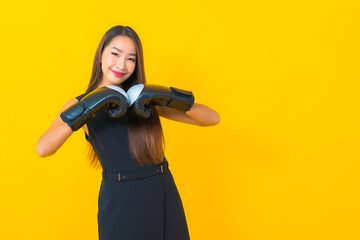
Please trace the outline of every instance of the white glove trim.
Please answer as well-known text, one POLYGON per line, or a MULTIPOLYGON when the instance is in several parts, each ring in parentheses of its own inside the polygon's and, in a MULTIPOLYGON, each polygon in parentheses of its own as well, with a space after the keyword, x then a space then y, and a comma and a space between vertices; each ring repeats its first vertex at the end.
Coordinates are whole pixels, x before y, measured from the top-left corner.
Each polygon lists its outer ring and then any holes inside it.
POLYGON ((129 107, 134 103, 142 91, 144 87, 144 84, 139 84, 135 85, 128 89, 127 94, 129 98, 129 107))
POLYGON ((121 88, 117 86, 111 85, 107 86, 105 87, 107 87, 117 91, 124 95, 126 98, 129 105, 130 102, 129 98, 126 92, 121 88))

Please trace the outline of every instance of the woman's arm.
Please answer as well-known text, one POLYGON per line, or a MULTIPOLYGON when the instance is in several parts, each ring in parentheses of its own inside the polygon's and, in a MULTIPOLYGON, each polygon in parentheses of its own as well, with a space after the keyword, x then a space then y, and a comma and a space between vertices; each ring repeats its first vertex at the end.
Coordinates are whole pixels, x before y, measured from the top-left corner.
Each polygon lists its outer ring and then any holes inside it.
POLYGON ((220 122, 220 118, 217 112, 206 106, 202 104, 196 103, 194 103, 191 109, 188 111, 184 113, 175 109, 167 107, 159 106, 155 106, 156 109, 160 116, 173 120, 186 123, 202 126, 212 126, 217 124, 220 122))
POLYGON ((39 138, 37 143, 36 150, 37 154, 42 157, 46 157, 54 154, 64 143, 73 133, 72 129, 61 119, 60 114, 66 109, 78 101, 76 98, 75 98, 68 101, 61 110, 56 117, 54 121, 45 133, 39 138))

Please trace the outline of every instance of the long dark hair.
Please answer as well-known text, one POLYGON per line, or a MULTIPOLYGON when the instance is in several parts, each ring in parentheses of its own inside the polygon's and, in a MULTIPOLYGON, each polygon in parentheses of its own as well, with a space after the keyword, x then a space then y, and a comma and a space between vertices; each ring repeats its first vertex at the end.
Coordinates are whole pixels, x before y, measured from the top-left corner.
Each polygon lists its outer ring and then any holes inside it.
MULTIPOLYGON (((148 118, 144 118, 138 117, 133 114, 126 114, 130 151, 132 156, 139 165, 142 166, 149 164, 155 164, 163 162, 164 154, 165 142, 159 116, 154 106, 151 106, 151 116, 148 118)), ((100 42, 96 51, 93 66, 91 78, 86 93, 90 92, 96 89, 100 83, 103 75, 101 64, 100 62, 104 48, 109 45, 113 38, 117 36, 126 36, 132 39, 136 47, 136 66, 134 72, 126 81, 122 83, 122 87, 126 91, 132 86, 138 84, 145 84, 146 82, 144 67, 142 44, 136 32, 131 27, 127 26, 118 25, 111 28, 105 33, 100 42)), ((88 141, 88 157, 90 161, 90 165, 97 169, 101 168, 100 162, 91 144, 88 141)))

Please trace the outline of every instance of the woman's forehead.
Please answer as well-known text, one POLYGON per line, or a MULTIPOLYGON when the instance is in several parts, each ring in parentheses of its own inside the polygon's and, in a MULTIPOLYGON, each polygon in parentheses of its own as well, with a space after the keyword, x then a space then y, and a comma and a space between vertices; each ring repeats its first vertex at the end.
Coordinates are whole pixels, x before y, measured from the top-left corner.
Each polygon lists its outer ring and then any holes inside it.
POLYGON ((121 52, 127 51, 131 53, 136 53, 136 48, 135 44, 131 38, 124 36, 118 36, 114 38, 109 45, 110 49, 114 49, 121 52))

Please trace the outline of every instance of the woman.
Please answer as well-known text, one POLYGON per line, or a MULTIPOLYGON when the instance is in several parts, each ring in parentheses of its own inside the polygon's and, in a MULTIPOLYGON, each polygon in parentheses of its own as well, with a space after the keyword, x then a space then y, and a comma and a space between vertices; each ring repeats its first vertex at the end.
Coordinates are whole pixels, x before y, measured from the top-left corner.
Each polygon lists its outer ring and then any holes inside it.
POLYGON ((91 78, 86 92, 68 101, 61 110, 47 131, 39 138, 36 150, 41 157, 49 156, 55 153, 71 135, 75 131, 81 128, 85 131, 85 137, 89 144, 92 164, 103 169, 101 186, 98 201, 98 228, 100 240, 120 239, 127 240, 161 240, 190 239, 183 207, 178 191, 164 155, 164 139, 159 116, 181 122, 202 126, 210 126, 219 123, 219 116, 215 111, 204 105, 195 103, 192 92, 170 87, 146 84, 144 68, 142 47, 139 37, 131 27, 118 25, 108 30, 103 37, 96 51, 91 78))

